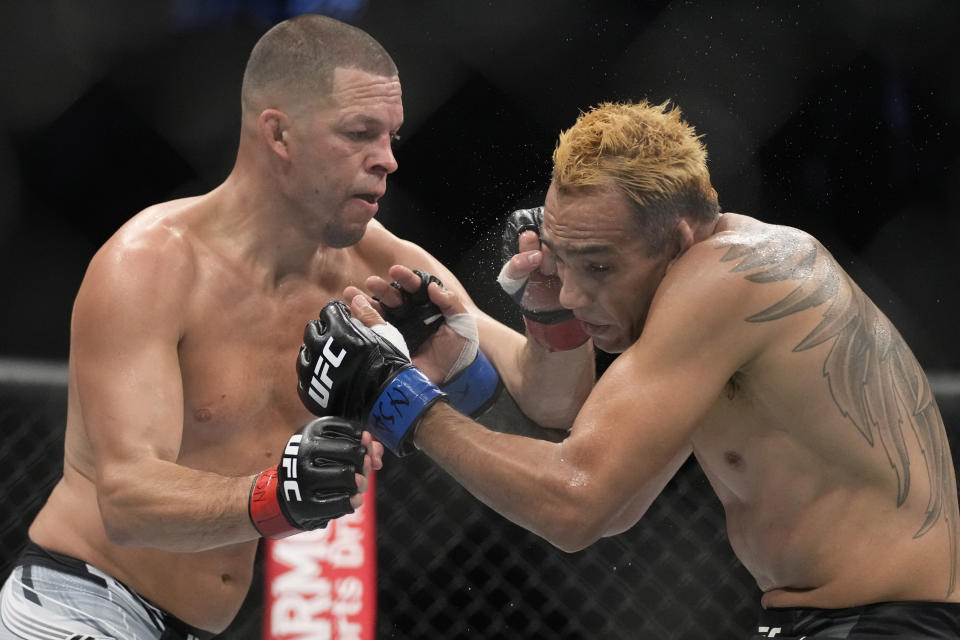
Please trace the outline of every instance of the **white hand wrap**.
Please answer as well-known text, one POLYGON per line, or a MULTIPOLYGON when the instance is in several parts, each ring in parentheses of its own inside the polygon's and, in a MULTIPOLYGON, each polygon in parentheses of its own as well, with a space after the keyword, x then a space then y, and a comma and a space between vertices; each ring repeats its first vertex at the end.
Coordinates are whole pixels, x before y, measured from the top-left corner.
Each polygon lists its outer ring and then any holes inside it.
MULTIPOLYGON (((406 342, 403 336, 397 328, 391 324, 387 323, 380 323, 370 327, 370 329, 389 342, 410 360, 410 354, 406 342)), ((361 321, 355 318, 350 320, 358 326, 364 326, 361 321)))
POLYGON ((446 317, 446 324, 456 333, 466 340, 457 359, 444 376, 441 385, 445 384, 470 365, 476 359, 479 346, 479 337, 476 319, 471 313, 462 313, 446 317))
POLYGON ((514 298, 518 292, 520 292, 529 279, 526 275, 519 279, 510 277, 507 273, 508 268, 510 263, 507 260, 504 264, 497 278, 497 282, 506 293, 514 298))
MULTIPOLYGON (((466 340, 457 359, 451 366, 444 376, 441 385, 449 381, 471 364, 476 358, 479 347, 479 337, 476 319, 471 313, 460 313, 446 318, 447 325, 456 333, 466 340)), ((394 325, 387 323, 379 323, 369 328, 388 341, 410 359, 409 350, 401 333, 394 325)), ((351 320, 360 323, 356 318, 351 320)))

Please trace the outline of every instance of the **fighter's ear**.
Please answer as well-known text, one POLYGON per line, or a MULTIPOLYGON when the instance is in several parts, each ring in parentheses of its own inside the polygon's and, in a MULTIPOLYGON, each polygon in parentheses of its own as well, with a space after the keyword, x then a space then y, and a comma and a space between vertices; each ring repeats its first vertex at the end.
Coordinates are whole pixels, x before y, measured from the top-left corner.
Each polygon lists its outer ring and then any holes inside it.
POLYGON ((673 254, 670 259, 667 266, 668 270, 675 263, 677 259, 685 253, 687 249, 694 244, 694 231, 687 218, 681 218, 677 224, 672 247, 673 254))
POLYGON ((263 142, 282 159, 289 160, 290 153, 288 143, 289 119, 285 113, 276 109, 266 109, 259 114, 257 121, 258 131, 263 142))
POLYGON ((681 255, 694 244, 694 230, 687 218, 681 217, 677 225, 677 257, 681 255))

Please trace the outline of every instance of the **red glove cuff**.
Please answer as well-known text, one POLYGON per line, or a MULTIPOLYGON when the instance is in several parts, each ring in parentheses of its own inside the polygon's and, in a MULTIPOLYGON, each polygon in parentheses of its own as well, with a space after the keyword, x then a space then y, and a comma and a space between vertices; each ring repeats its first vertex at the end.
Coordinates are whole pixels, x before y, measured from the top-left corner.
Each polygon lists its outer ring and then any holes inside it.
POLYGON ((575 318, 556 324, 543 324, 524 317, 524 321, 528 335, 549 352, 571 350, 584 344, 589 338, 579 320, 575 318))
POLYGON ((276 539, 285 538, 303 531, 291 525, 283 513, 278 498, 277 489, 278 481, 278 464, 263 471, 257 475, 252 484, 249 500, 248 511, 251 521, 264 538, 276 539))

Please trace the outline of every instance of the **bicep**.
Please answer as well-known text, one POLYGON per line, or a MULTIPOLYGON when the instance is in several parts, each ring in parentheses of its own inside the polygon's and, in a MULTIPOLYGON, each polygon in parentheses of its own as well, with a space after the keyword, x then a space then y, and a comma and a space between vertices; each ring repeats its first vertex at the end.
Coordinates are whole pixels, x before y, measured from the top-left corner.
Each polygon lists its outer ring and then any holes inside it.
POLYGON ((597 486, 610 493, 615 504, 623 504, 651 484, 662 486, 675 469, 672 465, 686 457, 694 431, 718 393, 713 385, 705 385, 697 392, 690 392, 690 372, 676 363, 665 366, 644 360, 642 354, 628 351, 610 365, 580 409, 564 447, 570 450, 564 453, 587 475, 598 478, 597 486))
POLYGON ((641 337, 611 364, 597 383, 577 416, 570 436, 564 444, 585 474, 599 478, 597 485, 609 492, 610 512, 640 495, 644 510, 688 456, 694 434, 720 397, 727 382, 755 353, 763 336, 743 321, 734 291, 720 291, 714 305, 701 295, 687 295, 652 307, 641 337))

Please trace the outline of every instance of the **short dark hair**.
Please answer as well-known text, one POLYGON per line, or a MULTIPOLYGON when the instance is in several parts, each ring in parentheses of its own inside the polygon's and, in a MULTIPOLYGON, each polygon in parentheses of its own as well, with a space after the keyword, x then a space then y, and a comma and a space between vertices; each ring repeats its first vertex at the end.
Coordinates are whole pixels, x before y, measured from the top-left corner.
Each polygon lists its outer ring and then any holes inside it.
POLYGON ((305 14, 279 23, 264 34, 255 45, 246 64, 241 92, 242 109, 258 111, 271 107, 278 108, 282 105, 326 101, 332 91, 334 70, 339 67, 359 69, 377 75, 392 77, 397 75, 397 67, 385 49, 365 31, 332 18, 315 14, 305 14))

